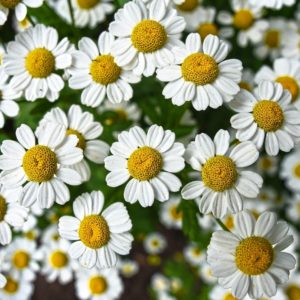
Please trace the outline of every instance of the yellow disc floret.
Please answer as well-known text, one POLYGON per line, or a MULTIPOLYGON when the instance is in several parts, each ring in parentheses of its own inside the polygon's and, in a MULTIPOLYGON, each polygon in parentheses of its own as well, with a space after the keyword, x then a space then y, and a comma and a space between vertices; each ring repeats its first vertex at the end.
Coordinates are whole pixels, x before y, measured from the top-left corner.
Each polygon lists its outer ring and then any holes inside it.
POLYGON ((6 8, 12 9, 16 7, 20 2, 22 0, 0 0, 0 5, 1 5, 6 8))
POLYGON ((19 283, 17 281, 10 277, 6 277, 7 282, 6 283, 6 284, 3 289, 7 294, 14 294, 18 291, 19 287, 19 283))
POLYGON ((0 222, 3 221, 7 211, 7 203, 4 197, 0 195, 0 222))
POLYGON ((246 30, 250 28, 253 24, 254 23, 254 19, 253 15, 251 11, 246 9, 244 10, 240 10, 236 12, 233 18, 233 25, 237 28, 241 30, 246 30))
POLYGON ((280 44, 280 32, 278 30, 272 29, 267 31, 264 37, 264 41, 268 48, 275 49, 273 48, 278 48, 280 44))
POLYGON ((167 41, 167 34, 165 28, 159 22, 152 20, 143 20, 136 25, 133 29, 131 36, 131 40, 133 45, 139 52, 148 53, 154 52, 160 49, 164 46, 167 41))
POLYGON ((12 258, 12 262, 14 266, 18 269, 23 269, 27 267, 28 267, 30 260, 30 256, 26 251, 22 250, 19 250, 15 252, 12 258))
POLYGON ((288 285, 285 289, 286 295, 288 296, 288 300, 296 300, 300 299, 300 286, 299 286, 295 284, 290 284, 292 285, 288 285))
POLYGON ((110 234, 109 227, 106 221, 102 216, 98 215, 89 215, 91 216, 87 216, 81 221, 79 229, 79 236, 81 241, 88 247, 93 249, 97 249, 102 247, 107 244, 110 238, 110 234))
POLYGON ((94 81, 102 85, 108 85, 108 84, 116 82, 118 80, 121 73, 121 69, 114 61, 114 57, 108 54, 109 55, 101 55, 94 59, 90 65, 90 73, 94 81))
POLYGON ((27 151, 23 157, 23 168, 25 173, 30 181, 37 182, 43 182, 51 180, 55 174, 57 170, 57 159, 56 155, 48 146, 38 145, 31 148, 27 151))
POLYGON ((300 178, 300 163, 299 163, 295 165, 294 168, 294 175, 298 178, 300 178))
POLYGON ((202 169, 202 178, 204 185, 217 192, 221 192, 231 188, 235 183, 238 177, 237 169, 234 163, 231 158, 224 156, 216 156, 207 160, 202 169))
POLYGON ((206 36, 210 35, 208 34, 217 35, 218 33, 218 27, 213 23, 202 23, 198 28, 198 30, 197 30, 200 35, 202 40, 204 40, 206 36))
POLYGON ((213 83, 218 76, 219 72, 219 68, 217 63, 214 58, 210 56, 203 53, 194 53, 185 58, 185 59, 181 66, 181 70, 183 78, 187 81, 193 82, 197 85, 204 85, 208 84, 213 83))
POLYGON ((251 86, 248 82, 244 81, 241 81, 239 84, 240 88, 247 90, 251 92, 252 90, 251 86))
POLYGON ((78 3, 79 8, 89 10, 87 9, 91 9, 95 7, 100 1, 101 0, 77 0, 77 5, 78 3))
POLYGON ((222 300, 239 300, 235 297, 230 293, 226 293, 223 298, 222 300))
POLYGON ((157 176, 161 170, 163 165, 163 160, 161 154, 157 150, 147 146, 139 148, 132 153, 129 158, 127 164, 129 174, 134 178, 138 180, 143 181, 149 180, 157 176))
POLYGON ((276 79, 276 82, 280 83, 283 87, 283 88, 288 90, 291 94, 292 98, 292 102, 293 102, 298 98, 299 92, 299 86, 296 80, 293 78, 289 76, 281 76, 276 79))
POLYGON ((48 50, 44 48, 37 48, 33 50, 29 52, 29 53, 25 59, 25 66, 30 75, 35 78, 45 78, 47 77, 54 71, 55 67, 55 58, 52 53, 48 50))
POLYGON ((86 146, 86 141, 84 137, 79 131, 72 129, 68 129, 66 133, 68 135, 74 135, 78 138, 78 142, 76 146, 82 149, 83 150, 85 150, 86 146))
POLYGON ((61 251, 62 250, 58 250, 56 251, 55 251, 51 254, 49 259, 51 264, 53 268, 58 269, 65 267, 68 263, 69 260, 67 254, 61 251))
POLYGON ((273 261, 274 255, 273 247, 268 240, 262 237, 252 236, 241 241, 236 249, 235 258, 236 264, 239 270, 241 270, 244 274, 251 275, 258 275, 262 274, 269 269, 273 261))
POLYGON ((253 111, 253 116, 255 121, 260 128, 267 132, 272 132, 277 130, 280 129, 284 122, 284 115, 282 109, 278 103, 274 101, 268 100, 262 100, 255 105, 253 111))
POLYGON ((197 0, 185 0, 181 5, 177 5, 177 8, 182 11, 189 12, 191 12, 196 9, 199 3, 199 1, 197 0))
POLYGON ((182 211, 178 210, 178 207, 176 206, 172 206, 170 209, 170 214, 172 218, 172 219, 177 221, 182 219, 182 211))
POLYGON ((89 281, 89 288, 93 296, 94 295, 99 295, 104 293, 107 289, 108 285, 106 279, 102 276, 93 276, 89 281))

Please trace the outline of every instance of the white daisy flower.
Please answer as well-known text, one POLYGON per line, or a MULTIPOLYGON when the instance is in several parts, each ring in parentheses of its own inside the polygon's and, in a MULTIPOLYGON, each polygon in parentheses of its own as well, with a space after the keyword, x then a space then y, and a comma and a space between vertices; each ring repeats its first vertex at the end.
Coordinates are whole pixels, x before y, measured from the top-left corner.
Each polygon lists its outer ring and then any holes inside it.
POLYGON ((283 89, 281 84, 268 81, 262 81, 252 94, 245 90, 241 90, 235 98, 229 105, 237 114, 232 117, 230 121, 233 128, 237 129, 236 138, 241 141, 252 141, 260 150, 265 144, 265 149, 268 155, 272 156, 276 156, 280 150, 287 152, 294 148, 296 140, 300 135, 300 113, 296 108, 291 105, 291 95, 289 91, 283 89))
POLYGON ((238 31, 237 38, 237 42, 241 47, 245 47, 250 43, 255 44, 261 41, 263 34, 264 30, 268 27, 267 21, 259 19, 262 14, 262 10, 260 7, 251 5, 248 0, 231 0, 231 6, 234 13, 233 14, 225 11, 221 11, 218 16, 218 20, 221 24, 233 26, 238 31))
POLYGON ((194 243, 190 243, 184 248, 183 253, 184 256, 188 263, 189 263, 193 266, 199 266, 205 261, 206 257, 206 255, 204 251, 200 249, 199 245, 198 245, 194 243))
POLYGON ((151 288, 156 292, 165 292, 170 290, 170 283, 171 285, 169 278, 168 278, 162 274, 158 273, 156 273, 152 276, 151 281, 151 288))
POLYGON ((284 45, 283 44, 282 55, 285 57, 298 60, 300 59, 300 49, 299 45, 300 41, 300 34, 298 29, 296 33, 291 32, 290 31, 286 37, 284 45))
POLYGON ((120 272, 120 274, 126 278, 130 278, 137 274, 139 270, 139 266, 137 262, 135 260, 125 259, 123 260, 119 260, 117 267, 120 272))
POLYGON ((12 77, 10 82, 10 86, 13 90, 20 91, 24 91, 25 98, 29 101, 35 101, 36 99, 45 97, 52 102, 58 99, 59 93, 64 88, 64 82, 60 75, 57 74, 57 70, 66 68, 70 66, 72 58, 69 52, 71 47, 67 38, 65 38, 58 43, 58 32, 53 28, 39 24, 20 33, 15 36, 15 40, 7 44, 7 54, 3 56, 5 72, 12 77))
POLYGON ((267 8, 279 10, 280 9, 285 5, 287 6, 291 6, 295 4, 296 0, 251 0, 249 1, 252 5, 260 7, 267 7, 267 8))
POLYGON ((235 234, 224 231, 218 231, 214 232, 208 249, 208 262, 211 266, 213 276, 217 277, 220 285, 227 289, 231 288, 233 295, 237 298, 244 298, 248 293, 251 298, 271 297, 276 295, 277 285, 282 284, 288 281, 289 271, 295 267, 296 261, 294 257, 290 254, 282 251, 290 245, 293 241, 293 236, 288 234, 289 228, 286 222, 278 222, 276 214, 269 212, 262 213, 256 221, 251 212, 243 211, 235 215, 236 230, 235 234))
POLYGON ((200 171, 201 179, 188 183, 181 191, 183 199, 194 199, 202 195, 198 203, 200 212, 207 214, 211 213, 218 218, 223 218, 228 212, 235 213, 243 209, 243 198, 256 198, 263 183, 261 176, 254 172, 242 169, 253 164, 257 159, 259 154, 255 146, 252 142, 242 142, 236 146, 229 152, 230 137, 228 131, 223 130, 219 130, 213 140, 207 135, 203 133, 196 136, 195 140, 189 144, 186 153, 186 160, 194 170, 200 171))
POLYGON ((34 8, 36 8, 42 6, 44 0, 0 0, 0 26, 4 24, 7 20, 9 12, 10 9, 14 9, 17 20, 20 21, 24 20, 27 14, 27 7, 34 8))
POLYGON ((289 219, 296 223, 299 221, 300 217, 300 193, 294 195, 293 196, 289 202, 289 204, 287 208, 286 209, 286 213, 289 219))
POLYGON ((79 299, 108 300, 117 300, 121 295, 123 291, 124 287, 120 277, 116 269, 109 269, 101 270, 94 268, 95 269, 82 271, 76 276, 78 277, 75 284, 77 295, 79 299))
POLYGON ((126 3, 123 8, 118 11, 115 15, 115 20, 109 26, 109 31, 118 38, 112 48, 112 53, 115 58, 116 63, 120 66, 133 71, 135 74, 147 76, 154 74, 156 68, 165 66, 173 62, 176 55, 173 50, 174 46, 180 46, 182 43, 179 38, 180 33, 184 30, 185 26, 184 18, 178 16, 175 10, 167 7, 164 1, 158 0, 153 0, 150 4, 149 8, 145 7, 142 1, 126 3))
MULTIPOLYGON (((33 25, 27 17, 25 17, 22 21, 18 21, 16 17, 14 18, 13 19, 13 26, 14 28, 17 33, 22 32, 29 28, 33 26, 33 25)), ((34 17, 33 19, 35 20, 34 17)))
POLYGON ((42 243, 45 245, 50 243, 59 242, 61 238, 60 237, 58 230, 58 228, 57 224, 55 224, 48 226, 43 232, 41 238, 42 243))
POLYGON ((115 203, 103 210, 104 202, 103 194, 99 191, 90 194, 85 193, 75 199, 73 203, 73 210, 76 217, 66 216, 61 217, 59 221, 59 233, 62 238, 74 241, 69 248, 69 254, 74 259, 78 259, 81 265, 88 268, 92 268, 96 266, 99 268, 112 267, 116 265, 117 261, 117 254, 122 255, 127 255, 130 251, 133 238, 129 232, 133 226, 125 206, 120 202, 115 203))
POLYGON ((182 199, 178 196, 171 196, 169 200, 163 203, 163 204, 160 208, 160 222, 168 228, 182 229, 182 213, 178 208, 179 205, 182 199))
POLYGON ((72 185, 79 185, 82 181, 80 174, 68 166, 75 164, 81 161, 83 157, 81 148, 76 147, 78 140, 75 135, 65 136, 65 127, 48 123, 40 132, 36 142, 36 138, 33 132, 29 126, 22 124, 16 131, 17 142, 10 140, 4 140, 0 148, 2 153, 0 156, 0 169, 3 170, 0 177, 2 183, 5 187, 15 189, 23 185, 23 193, 20 203, 28 208, 37 202, 41 208, 50 208, 55 202, 61 205, 65 204, 70 198, 70 193, 65 183, 72 185))
POLYGON ((148 234, 145 238, 143 242, 144 248, 147 254, 154 255, 160 254, 164 251, 167 245, 167 242, 164 236, 158 232, 153 232, 155 233, 148 234))
POLYGON ((14 227, 19 227, 23 225, 28 216, 28 209, 20 205, 19 201, 21 197, 22 190, 21 188, 13 189, 7 189, 0 183, 0 244, 5 245, 9 244, 12 240, 12 234, 11 227, 16 228, 14 227))
POLYGON ((206 262, 205 262, 201 264, 199 270, 198 269, 199 276, 202 280, 205 283, 209 285, 215 284, 217 281, 217 279, 213 276, 212 275, 212 271, 210 265, 206 262))
POLYGON ((66 240, 62 239, 61 240, 48 242, 46 245, 42 245, 42 247, 40 250, 42 253, 42 258, 43 265, 41 268, 41 273, 45 276, 48 282, 53 282, 56 280, 63 285, 69 283, 73 278, 73 271, 76 265, 69 255, 68 250, 70 246, 70 242, 66 240))
POLYGON ((183 105, 187 101, 191 101, 194 108, 199 111, 207 109, 207 107, 218 108, 225 102, 231 101, 235 95, 239 92, 240 88, 238 84, 241 79, 242 64, 239 60, 235 59, 224 60, 228 53, 228 46, 216 36, 210 35, 205 38, 202 46, 201 37, 196 33, 190 33, 186 40, 185 47, 175 47, 176 57, 175 63, 157 70, 157 78, 162 81, 168 82, 163 91, 163 95, 168 99, 172 98, 172 103, 179 106, 183 105))
POLYGON ((300 110, 300 61, 284 58, 278 58, 273 63, 273 69, 270 67, 265 65, 256 73, 255 77, 255 81, 258 85, 263 80, 278 82, 284 87, 283 88, 288 90, 291 94, 292 98, 292 103, 300 110))
POLYGON ((39 260, 37 249, 37 245, 36 241, 29 240, 25 238, 17 237, 19 238, 14 239, 12 243, 6 248, 5 253, 5 258, 2 265, 3 270, 7 272, 15 278, 19 278, 23 279, 27 281, 32 281, 36 278, 36 274, 39 269, 38 258, 39 260))
POLYGON ((38 131, 48 123, 58 124, 63 126, 65 130, 65 135, 75 135, 78 139, 77 147, 82 149, 84 157, 86 157, 78 163, 71 165, 70 168, 74 169, 80 174, 83 181, 89 181, 91 174, 90 168, 87 162, 86 158, 91 161, 98 164, 104 163, 104 158, 109 154, 109 145, 106 143, 98 139, 103 131, 103 127, 99 122, 95 122, 93 114, 82 111, 80 105, 71 105, 67 115, 61 108, 53 108, 51 111, 47 112, 40 122, 40 127, 37 132, 38 137, 38 131))
POLYGON ((290 300, 295 300, 299 299, 300 295, 300 273, 298 272, 296 272, 292 274, 289 281, 283 286, 283 290, 286 296, 287 297, 283 299, 285 300, 287 299, 290 300))
POLYGON ((154 199, 163 202, 169 200, 169 191, 174 192, 178 192, 181 186, 180 180, 172 173, 176 173, 180 171, 184 168, 184 161, 183 157, 184 151, 184 146, 180 143, 175 143, 175 134, 169 130, 165 130, 160 126, 152 125, 146 134, 142 128, 136 126, 127 131, 123 131, 118 137, 118 142, 113 143, 110 150, 112 155, 105 158, 105 168, 110 171, 106 178, 107 186, 115 187, 119 186, 130 180, 126 185, 124 193, 124 200, 132 204, 138 201, 143 207, 152 206, 154 199))
POLYGON ((276 173, 278 169, 278 162, 279 160, 277 156, 261 155, 260 156, 256 164, 256 168, 258 172, 259 173, 263 175, 268 174, 266 175, 273 176, 276 174, 276 173))
POLYGON ((241 89, 245 89, 249 91, 252 91, 254 86, 254 72, 250 69, 243 69, 241 81, 240 81, 239 85, 241 89))

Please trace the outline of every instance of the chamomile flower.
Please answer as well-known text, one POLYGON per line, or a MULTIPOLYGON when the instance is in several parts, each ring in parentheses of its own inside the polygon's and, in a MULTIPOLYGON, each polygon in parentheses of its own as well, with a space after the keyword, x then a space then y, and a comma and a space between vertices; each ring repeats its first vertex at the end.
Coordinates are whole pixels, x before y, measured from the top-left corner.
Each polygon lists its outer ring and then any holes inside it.
POLYGON ((239 85, 241 89, 245 89, 249 91, 252 91, 254 86, 254 74, 252 70, 250 69, 243 69, 241 81, 240 81, 239 85))
POLYGON ((289 32, 285 40, 285 44, 283 45, 282 54, 285 57, 298 60, 300 59, 300 49, 299 45, 300 41, 300 33, 298 29, 296 33, 289 32))
POLYGON ((167 245, 167 242, 164 236, 161 234, 157 232, 155 232, 146 236, 143 243, 145 251, 149 254, 154 255, 162 253, 165 249, 167 245))
POLYGON ((244 298, 248 293, 251 298, 271 297, 275 295, 277 290, 278 285, 287 282, 289 276, 289 272, 295 267, 296 261, 294 257, 290 254, 282 251, 290 245, 293 241, 293 237, 288 234, 289 228, 286 222, 277 222, 276 213, 266 212, 259 216, 257 221, 250 212, 244 211, 236 214, 235 218, 236 230, 235 234, 224 231, 218 231, 214 232, 208 249, 208 263, 211 265, 213 276, 217 277, 220 285, 227 289, 231 288, 232 294, 237 298, 244 298))
POLYGON ((264 144, 267 155, 276 156, 280 150, 287 152, 294 148, 295 142, 300 135, 300 113, 295 107, 291 106, 291 95, 289 91, 283 89, 281 84, 268 81, 262 81, 252 94, 245 90, 241 90, 235 98, 229 105, 237 114, 232 117, 230 121, 233 128, 237 129, 236 138, 242 141, 252 141, 260 150, 264 144))
POLYGON ((15 11, 15 15, 18 21, 20 21, 24 20, 27 14, 27 7, 34 8, 40 7, 43 3, 44 0, 1 0, 0 3, 0 26, 4 24, 7 20, 9 12, 10 9, 15 11))
POLYGON ((236 146, 229 152, 230 137, 228 132, 224 130, 219 130, 213 140, 207 135, 203 133, 196 136, 195 140, 188 145, 186 153, 186 159, 193 169, 201 173, 201 180, 189 182, 181 191, 183 199, 194 199, 202 195, 198 203, 200 212, 207 214, 211 213, 218 218, 222 218, 229 212, 235 213, 243 209, 243 198, 255 198, 258 194, 263 182, 262 178, 256 173, 243 169, 253 164, 257 159, 259 154, 255 146, 252 142, 242 142, 236 146))
POLYGON ((296 223, 299 221, 300 217, 300 195, 299 193, 294 195, 293 196, 289 202, 289 204, 286 210, 287 215, 289 219, 296 223))
POLYGON ((137 274, 139 270, 139 267, 138 263, 134 260, 126 259, 122 259, 124 260, 119 260, 117 267, 121 275, 125 277, 126 278, 130 278, 137 274))
POLYGON ((241 47, 245 47, 250 43, 255 44, 261 41, 263 34, 264 30, 268 27, 267 21, 259 19, 262 14, 262 10, 260 7, 252 5, 246 0, 231 0, 231 6, 234 14, 225 11, 219 12, 218 19, 221 24, 233 26, 238 32, 237 37, 237 42, 241 47))
POLYGON ((183 253, 186 260, 193 266, 198 266, 205 261, 206 257, 205 251, 201 250, 198 244, 190 243, 184 248, 183 253))
POLYGON ((109 147, 108 144, 98 139, 102 133, 103 129, 102 125, 98 122, 95 122, 92 114, 88 112, 83 112, 80 106, 76 105, 72 105, 67 114, 61 108, 54 108, 46 114, 40 122, 40 128, 43 128, 47 123, 51 123, 64 126, 65 131, 65 135, 75 135, 78 139, 77 147, 81 149, 85 158, 79 162, 69 167, 75 170, 80 174, 83 181, 87 181, 90 179, 91 171, 86 159, 98 164, 102 164, 109 151, 109 147))
POLYGON ((278 169, 278 160, 279 160, 277 156, 261 155, 260 156, 256 164, 256 168, 258 172, 259 173, 263 175, 267 174, 267 175, 271 176, 275 175, 275 174, 278 169))
POLYGON ((6 189, 1 183, 0 186, 0 245, 6 245, 10 243, 12 239, 12 235, 11 226, 13 228, 22 226, 26 220, 28 216, 28 209, 20 205, 19 202, 21 196, 22 190, 21 188, 10 190, 6 189))
POLYGON ((199 270, 198 269, 199 276, 202 280, 204 282, 209 285, 215 284, 217 281, 217 280, 212 274, 212 270, 210 266, 207 262, 205 262, 201 264, 199 270))
POLYGON ((116 269, 110 269, 100 270, 95 268, 91 270, 79 272, 75 285, 76 289, 77 295, 79 299, 106 300, 115 300, 119 298, 124 289, 123 284, 119 275, 116 269))
POLYGON ((296 1, 297 0, 250 0, 249 2, 254 5, 260 7, 266 7, 272 9, 277 9, 277 10, 281 9, 284 5, 288 6, 292 6, 296 1))
POLYGON ((55 202, 61 205, 65 204, 70 198, 70 193, 65 183, 72 185, 79 185, 82 181, 80 174, 68 166, 80 162, 83 157, 81 149, 75 146, 78 142, 77 136, 72 135, 65 137, 65 127, 49 123, 40 132, 36 142, 36 138, 30 127, 24 124, 17 128, 16 135, 18 142, 11 140, 4 140, 1 146, 0 167, 3 171, 1 174, 1 180, 4 186, 8 188, 17 189, 23 185, 23 191, 20 203, 28 208, 37 202, 41 208, 50 208, 55 202))
POLYGON ((291 94, 292 98, 291 100, 294 105, 300 110, 300 61, 284 58, 278 58, 273 63, 273 69, 268 66, 264 66, 256 73, 255 78, 255 82, 259 83, 264 80, 277 82, 281 84, 284 89, 288 90, 291 94))
POLYGON ((234 297, 230 291, 225 289, 218 285, 217 285, 210 291, 209 295, 209 299, 212 300, 236 300, 238 299, 234 297))
POLYGON ((182 213, 178 208, 181 201, 181 198, 177 196, 171 196, 169 200, 163 203, 160 210, 160 222, 168 228, 172 228, 179 229, 182 227, 182 213))
POLYGON ((39 24, 20 33, 15 36, 15 40, 7 44, 7 54, 3 57, 5 72, 12 77, 10 83, 10 87, 17 91, 23 91, 27 101, 35 101, 36 99, 45 97, 52 102, 58 99, 59 93, 64 88, 64 82, 60 75, 57 74, 57 70, 66 68, 70 66, 72 58, 70 54, 68 53, 71 47, 67 38, 65 38, 59 42, 57 31, 53 28, 39 24))
POLYGON ((295 300, 299 299, 300 295, 300 273, 298 272, 296 272, 292 274, 289 281, 283 286, 283 290, 286 296, 287 297, 283 300, 287 299, 290 300, 295 300))
POLYGON ((175 47, 176 57, 175 63, 157 70, 157 79, 168 83, 162 92, 166 99, 171 99, 173 104, 180 106, 187 101, 191 101, 194 108, 199 111, 208 109, 206 107, 218 108, 225 102, 231 101, 235 95, 239 92, 240 88, 238 84, 241 79, 242 64, 239 60, 235 59, 224 60, 228 53, 228 46, 216 36, 210 35, 205 38, 202 45, 201 37, 196 33, 192 33, 188 35, 185 43, 185 47, 175 47))
POLYGON ((57 242, 61 239, 58 231, 58 227, 57 224, 55 224, 48 226, 43 232, 43 233, 41 237, 42 243, 45 245, 49 243, 57 242))
POLYGON ((117 261, 117 254, 122 255, 127 255, 130 251, 133 238, 129 232, 132 228, 132 224, 125 206, 119 202, 114 203, 103 210, 104 202, 103 194, 99 191, 90 194, 85 193, 75 199, 73 203, 73 210, 76 217, 68 216, 64 216, 59 219, 59 235, 63 238, 74 241, 69 248, 69 253, 72 259, 78 259, 81 265, 88 268, 92 268, 96 266, 99 268, 112 267, 116 265, 117 261))
POLYGON ((182 45, 178 35, 185 29, 185 23, 183 18, 177 15, 175 10, 167 7, 164 1, 158 0, 153 0, 148 8, 141 2, 130 2, 125 4, 115 15, 115 20, 109 26, 109 31, 118 38, 112 48, 112 53, 118 65, 127 69, 133 70, 135 74, 147 76, 151 76, 157 67, 162 67, 173 62, 176 55, 173 50, 174 46, 182 45))
POLYGON ((57 279, 60 284, 66 284, 70 282, 73 278, 73 269, 75 268, 76 264, 71 258, 68 253, 68 250, 70 246, 70 242, 64 239, 60 239, 62 240, 49 242, 45 245, 43 245, 41 249, 43 266, 41 268, 41 272, 46 278, 48 282, 53 282, 57 279))
POLYGON ((151 286, 154 291, 159 293, 160 292, 166 292, 170 290, 170 283, 171 285, 169 278, 168 278, 162 274, 158 273, 156 273, 152 276, 151 281, 151 286))
POLYGON ((29 28, 33 25, 27 17, 25 17, 22 21, 18 21, 18 19, 16 18, 13 19, 13 26, 17 33, 22 32, 29 28))
POLYGON ((169 191, 174 192, 179 191, 181 184, 180 180, 172 173, 176 173, 180 171, 184 168, 184 161, 183 157, 184 151, 184 146, 180 143, 175 143, 175 134, 169 130, 165 130, 160 126, 152 125, 146 134, 142 128, 136 126, 127 131, 123 131, 118 137, 118 142, 113 143, 110 150, 112 155, 105 158, 105 168, 110 171, 106 178, 107 186, 115 187, 119 186, 130 180, 126 185, 124 192, 125 201, 132 203, 139 202, 143 207, 152 206, 155 198, 161 202, 169 200, 169 191))

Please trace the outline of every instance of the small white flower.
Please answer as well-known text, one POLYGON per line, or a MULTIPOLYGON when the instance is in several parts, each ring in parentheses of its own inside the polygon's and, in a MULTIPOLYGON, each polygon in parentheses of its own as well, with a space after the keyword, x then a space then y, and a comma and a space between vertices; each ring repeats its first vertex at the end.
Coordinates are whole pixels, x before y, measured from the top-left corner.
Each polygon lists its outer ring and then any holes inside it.
POLYGON ((169 279, 165 276, 159 273, 157 273, 153 275, 151 279, 151 285, 152 289, 156 292, 165 292, 170 290, 170 284, 171 284, 169 279))
POLYGON ((172 173, 176 173, 180 171, 184 168, 184 161, 183 157, 184 151, 184 146, 180 143, 175 143, 175 134, 169 130, 165 130, 160 126, 152 125, 146 134, 142 128, 136 126, 127 131, 123 131, 118 137, 118 142, 113 143, 110 150, 112 155, 105 158, 105 168, 110 171, 106 178, 107 184, 112 187, 116 187, 121 185, 130 180, 126 185, 124 193, 125 202, 134 203, 138 201, 143 207, 152 206, 155 198, 161 202, 169 200, 169 191, 174 192, 179 191, 181 184, 180 180, 172 173))
POLYGON ((288 207, 286 208, 286 212, 289 219, 296 223, 299 221, 300 217, 300 195, 299 193, 294 195, 293 196, 290 201, 289 200, 288 207))
POLYGON ((254 217, 250 212, 244 211, 235 215, 236 233, 221 231, 214 232, 208 249, 208 262, 211 266, 213 276, 217 277, 219 284, 225 288, 231 288, 232 294, 237 298, 244 298, 248 293, 251 298, 271 297, 275 295, 277 290, 277 286, 288 281, 289 271, 295 267, 296 261, 294 257, 290 254, 282 251, 290 245, 293 241, 293 237, 288 234, 289 228, 286 222, 278 222, 276 213, 266 212, 259 216, 256 221, 254 217))
POLYGON ((165 249, 167 245, 167 242, 164 236, 161 234, 157 232, 155 232, 146 236, 143 242, 144 248, 147 253, 152 255, 156 255, 162 253, 165 249))
POLYGON ((59 233, 62 238, 74 241, 69 248, 69 254, 74 259, 78 259, 81 265, 88 268, 92 268, 96 266, 99 268, 104 268, 116 266, 117 260, 117 254, 122 255, 127 255, 130 251, 133 238, 129 232, 132 228, 132 224, 127 211, 123 203, 118 202, 111 205, 103 210, 104 202, 103 193, 99 192, 85 193, 75 199, 73 203, 73 210, 76 217, 68 216, 64 216, 59 219, 59 233))
POLYGON ((228 53, 228 45, 217 37, 209 34, 204 40, 202 45, 201 37, 196 33, 192 33, 188 35, 185 43, 185 47, 175 47, 176 58, 175 63, 157 70, 157 78, 162 81, 168 82, 163 91, 163 95, 168 99, 172 98, 172 103, 179 106, 183 105, 187 101, 191 101, 194 108, 199 111, 208 109, 206 107, 218 108, 225 102, 231 101, 235 95, 239 92, 240 88, 238 84, 241 79, 242 64, 239 60, 235 59, 224 60, 228 53))
POLYGON ((133 260, 127 259, 122 259, 124 260, 119 260, 117 267, 121 274, 123 276, 126 278, 130 278, 137 274, 139 270, 139 266, 137 262, 133 260))
POLYGON ((256 164, 256 168, 259 174, 264 175, 266 174, 270 176, 274 176, 276 173, 278 169, 278 162, 279 160, 277 156, 261 155, 260 156, 256 164))
POLYGON ((286 35, 285 43, 284 43, 282 51, 282 55, 285 57, 298 60, 300 59, 300 49, 299 45, 300 41, 300 34, 298 29, 296 32, 288 32, 288 35, 286 35))
POLYGON ((192 243, 190 243, 184 248, 183 253, 185 258, 191 265, 196 267, 201 265, 205 260, 206 259, 206 255, 204 250, 200 249, 199 245, 192 243))
POLYGON ((228 153, 229 149, 230 137, 228 132, 224 130, 219 130, 213 140, 207 135, 203 133, 196 136, 195 141, 189 144, 186 153, 186 159, 193 169, 200 172, 201 180, 190 182, 182 189, 182 197, 185 199, 195 199, 201 195, 202 196, 198 203, 200 212, 207 214, 211 213, 218 218, 223 218, 229 212, 235 213, 243 209, 243 198, 256 198, 263 183, 261 176, 254 172, 242 169, 253 164, 257 159, 259 154, 255 146, 252 142, 242 142, 236 146, 228 153))
POLYGON ((249 2, 253 5, 260 7, 267 7, 267 8, 279 10, 280 9, 285 5, 288 6, 292 6, 297 1, 295 0, 250 0, 249 2))
POLYGON ((218 281, 217 280, 213 275, 212 277, 212 271, 210 265, 206 262, 205 262, 201 264, 198 272, 200 277, 205 283, 209 285, 214 284, 218 281))
POLYGON ((163 204, 160 209, 160 222, 168 228, 172 228, 179 229, 182 227, 182 213, 178 208, 179 205, 182 199, 178 196, 171 196, 169 200, 163 203, 163 204))

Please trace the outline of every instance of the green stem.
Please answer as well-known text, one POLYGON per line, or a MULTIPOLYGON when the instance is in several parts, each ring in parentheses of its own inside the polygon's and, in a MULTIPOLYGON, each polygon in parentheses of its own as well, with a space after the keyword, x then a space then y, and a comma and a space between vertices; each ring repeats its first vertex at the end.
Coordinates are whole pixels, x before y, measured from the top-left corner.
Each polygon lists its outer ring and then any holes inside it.
POLYGON ((216 221, 223 230, 226 231, 230 232, 230 231, 226 226, 220 219, 216 218, 215 219, 216 221))
POLYGON ((32 17, 28 14, 26 17, 32 25, 33 27, 36 23, 33 21, 32 17))
POLYGON ((68 0, 68 5, 71 17, 72 27, 75 28, 75 24, 74 13, 73 8, 71 2, 71 0, 68 0))

